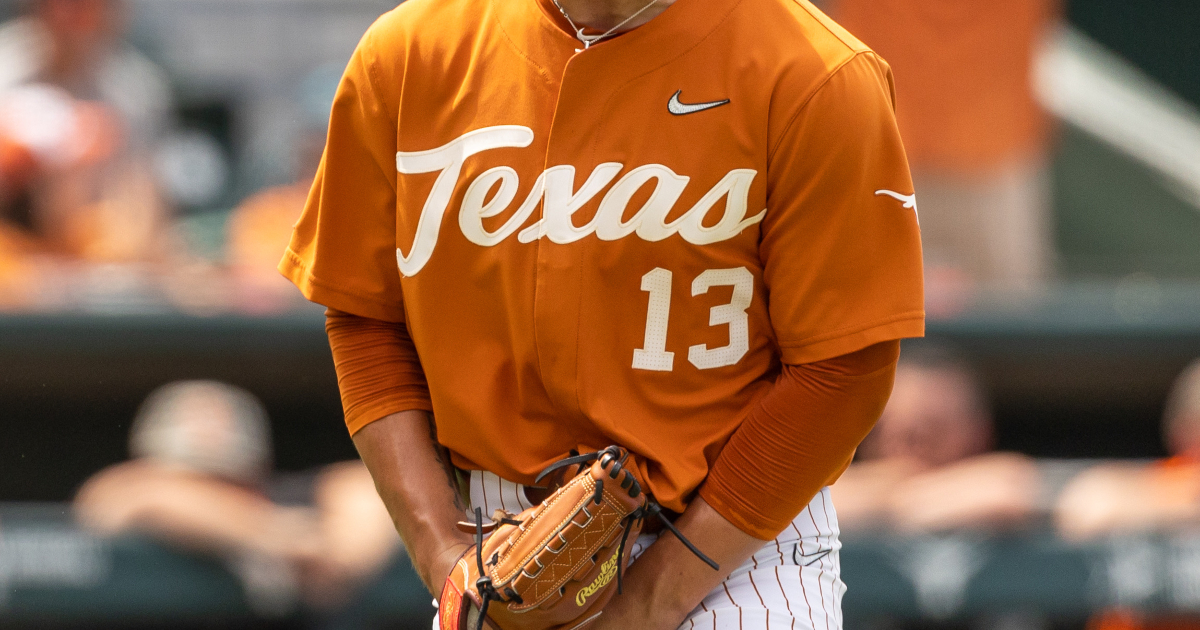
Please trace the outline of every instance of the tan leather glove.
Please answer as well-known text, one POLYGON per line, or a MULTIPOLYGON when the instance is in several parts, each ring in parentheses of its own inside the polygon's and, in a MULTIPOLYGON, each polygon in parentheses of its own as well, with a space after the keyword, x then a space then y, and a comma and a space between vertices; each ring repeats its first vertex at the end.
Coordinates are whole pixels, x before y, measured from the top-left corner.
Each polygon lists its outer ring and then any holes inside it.
MULTIPOLYGON (((476 523, 461 524, 474 529, 478 540, 461 558, 446 581, 439 602, 440 630, 576 630, 595 620, 620 586, 620 577, 628 562, 627 543, 639 535, 645 518, 657 516, 669 529, 674 530, 635 476, 630 454, 623 448, 611 446, 601 451, 570 457, 550 466, 538 479, 568 471, 575 475, 539 505, 514 515, 497 510, 489 523, 484 523, 481 510, 476 510, 476 523), (483 534, 490 530, 492 535, 483 541, 483 534)), ((713 563, 693 548, 706 562, 713 563)))

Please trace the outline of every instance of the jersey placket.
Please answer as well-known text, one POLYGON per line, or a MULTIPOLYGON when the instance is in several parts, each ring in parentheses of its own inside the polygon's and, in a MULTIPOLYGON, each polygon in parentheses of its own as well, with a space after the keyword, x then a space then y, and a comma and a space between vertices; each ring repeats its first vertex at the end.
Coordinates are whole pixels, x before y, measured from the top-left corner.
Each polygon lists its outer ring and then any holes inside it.
MULTIPOLYGON (((567 165, 574 166, 573 181, 559 194, 559 200, 582 193, 597 168, 614 157, 600 152, 618 139, 600 134, 622 133, 637 134, 638 120, 608 121, 606 108, 611 99, 641 75, 662 67, 683 53, 717 26, 719 15, 735 2, 712 3, 722 6, 700 6, 692 0, 681 0, 650 22, 629 33, 598 44, 571 57, 563 71, 546 153, 546 169, 567 165), (707 12, 718 8, 716 16, 707 12)), ((537 259, 537 278, 534 314, 538 357, 544 383, 552 401, 561 412, 594 424, 605 419, 588 416, 588 403, 580 400, 581 352, 581 305, 587 302, 595 303, 599 296, 588 295, 587 270, 597 247, 596 235, 590 233, 570 243, 554 242, 542 229, 537 259)), ((621 172, 599 188, 575 211, 571 225, 579 228, 594 216, 605 192, 622 174, 638 164, 624 164, 621 172)), ((541 209, 543 222, 547 214, 545 197, 541 209)))
MULTIPOLYGON (((538 239, 537 272, 534 313, 538 360, 545 387, 554 405, 561 412, 577 419, 584 415, 578 397, 579 323, 583 290, 581 272, 586 263, 590 240, 586 238, 570 243, 555 243, 543 236, 538 239)), ((575 194, 591 173, 585 151, 588 128, 585 108, 579 107, 580 97, 576 94, 588 88, 583 78, 572 72, 573 58, 564 69, 546 150, 545 169, 565 164, 576 167, 570 193, 575 194)), ((590 213, 601 196, 602 190, 581 209, 581 213, 590 213)), ((546 200, 544 196, 541 208, 541 221, 546 221, 546 200)))

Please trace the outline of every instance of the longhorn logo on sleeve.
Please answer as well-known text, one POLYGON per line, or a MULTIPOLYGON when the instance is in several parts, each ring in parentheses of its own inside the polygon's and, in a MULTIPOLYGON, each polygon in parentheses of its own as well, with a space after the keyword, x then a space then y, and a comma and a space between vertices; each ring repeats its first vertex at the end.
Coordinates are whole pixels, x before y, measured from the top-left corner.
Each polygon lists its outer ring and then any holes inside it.
MULTIPOLYGON (((747 219, 749 190, 757 171, 753 169, 732 169, 683 215, 670 222, 665 220, 691 180, 658 163, 634 167, 617 180, 626 165, 609 161, 596 166, 581 186, 575 189, 575 166, 566 165, 552 166, 539 175, 530 192, 510 218, 495 231, 486 230, 482 220, 502 213, 514 202, 520 179, 514 168, 499 166, 480 173, 466 189, 458 216, 459 227, 466 238, 479 246, 493 247, 513 235, 531 216, 539 204, 543 202, 543 217, 517 234, 518 242, 529 243, 544 237, 557 244, 572 243, 594 233, 600 240, 611 241, 633 236, 655 243, 678 233, 688 243, 703 245, 728 240, 764 218, 765 209, 747 219), (616 180, 607 190, 593 219, 583 226, 575 226, 571 216, 616 180), (621 220, 635 192, 653 179, 655 189, 630 220, 621 220), (703 226, 704 217, 722 198, 726 199, 724 213, 715 226, 703 226), (498 186, 489 200, 488 193, 498 186)), ((535 135, 525 126, 506 125, 483 128, 467 133, 441 147, 424 151, 396 153, 397 170, 401 174, 439 173, 419 216, 415 237, 407 255, 398 247, 396 252, 399 271, 408 278, 416 274, 427 264, 436 246, 443 219, 467 158, 490 149, 529 147, 535 135)))

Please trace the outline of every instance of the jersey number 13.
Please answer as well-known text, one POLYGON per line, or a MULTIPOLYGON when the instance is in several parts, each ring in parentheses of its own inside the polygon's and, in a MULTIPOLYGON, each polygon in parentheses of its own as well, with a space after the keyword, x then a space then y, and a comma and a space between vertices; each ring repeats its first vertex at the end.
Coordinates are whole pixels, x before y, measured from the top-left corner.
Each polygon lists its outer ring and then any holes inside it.
MULTIPOLYGON (((753 276, 745 267, 706 270, 694 279, 691 286, 692 297, 704 294, 713 286, 733 286, 731 303, 711 307, 709 317, 709 326, 729 325, 729 345, 710 349, 705 343, 689 346, 688 361, 698 369, 710 369, 736 364, 749 350, 748 316, 746 310, 750 305, 754 287, 753 276)), ((641 277, 641 290, 649 293, 646 325, 643 347, 634 350, 632 368, 655 371, 672 371, 674 363, 674 353, 666 351, 673 273, 663 268, 655 268, 641 277)))

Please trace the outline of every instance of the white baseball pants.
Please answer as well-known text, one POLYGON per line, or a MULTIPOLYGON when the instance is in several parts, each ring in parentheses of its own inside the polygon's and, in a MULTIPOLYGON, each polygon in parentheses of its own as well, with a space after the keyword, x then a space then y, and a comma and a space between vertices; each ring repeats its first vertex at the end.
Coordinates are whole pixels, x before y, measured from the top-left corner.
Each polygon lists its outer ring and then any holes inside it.
MULTIPOLYGON (((841 546, 837 519, 828 488, 824 488, 777 539, 766 544, 706 597, 681 625, 680 630, 706 629, 719 630, 842 630, 841 601, 846 588, 840 577, 839 550, 841 546)), ((488 472, 471 471, 470 496, 472 508, 481 506, 486 516, 498 508, 517 513, 530 506, 521 486, 488 472)), ((642 535, 630 549, 634 559, 656 539, 656 535, 642 535)))

